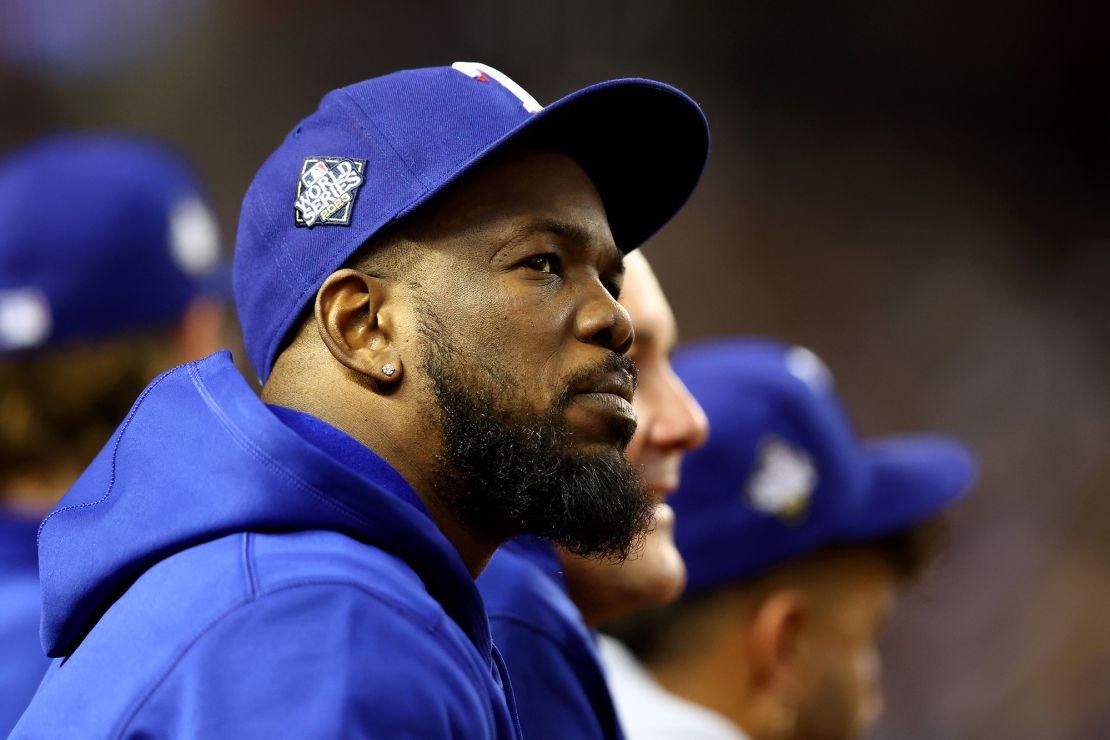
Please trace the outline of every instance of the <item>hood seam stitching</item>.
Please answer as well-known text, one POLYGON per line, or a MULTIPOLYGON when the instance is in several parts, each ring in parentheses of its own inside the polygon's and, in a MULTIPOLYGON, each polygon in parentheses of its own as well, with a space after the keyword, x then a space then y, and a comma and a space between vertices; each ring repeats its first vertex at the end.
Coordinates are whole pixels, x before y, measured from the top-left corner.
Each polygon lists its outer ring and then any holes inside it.
MULTIPOLYGON (((321 579, 287 583, 261 594, 241 600, 230 606, 207 623, 176 655, 154 681, 147 692, 134 704, 113 736, 117 740, 122 737, 128 728, 142 710, 196 645, 222 622, 242 609, 258 602, 265 597, 277 595, 299 588, 309 588, 321 586, 335 586, 352 588, 362 593, 376 602, 384 605, 393 612, 422 627, 448 644, 453 644, 452 640, 444 640, 445 636, 438 624, 431 628, 420 624, 419 614, 406 605, 394 601, 384 593, 379 593, 356 581, 347 579, 321 579)), ((488 718, 492 719, 492 711, 487 711, 488 718)))
POLYGON ((100 498, 94 501, 65 506, 54 510, 41 522, 36 535, 36 542, 40 543, 42 533, 48 522, 57 515, 67 511, 91 507, 99 504, 107 500, 113 490, 116 479, 117 461, 120 445, 134 418, 150 393, 164 380, 181 369, 182 365, 167 371, 154 380, 143 392, 139 397, 121 426, 113 447, 110 477, 106 491, 100 498))
POLYGON ((253 457, 258 462, 302 491, 311 495, 340 513, 364 525, 371 526, 382 522, 363 516, 328 495, 278 463, 248 439, 234 422, 218 406, 197 369, 189 366, 189 377, 206 405, 238 446, 253 457))

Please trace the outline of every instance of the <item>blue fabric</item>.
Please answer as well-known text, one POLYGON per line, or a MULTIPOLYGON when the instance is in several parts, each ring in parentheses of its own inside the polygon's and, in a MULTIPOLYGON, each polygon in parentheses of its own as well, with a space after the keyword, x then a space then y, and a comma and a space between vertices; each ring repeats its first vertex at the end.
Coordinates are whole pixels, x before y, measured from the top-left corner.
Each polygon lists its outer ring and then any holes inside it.
POLYGON ((976 476, 976 462, 971 452, 953 439, 924 435, 893 437, 865 443, 859 440, 835 393, 827 370, 811 352, 768 340, 724 339, 684 346, 675 354, 674 368, 708 415, 710 433, 706 444, 684 459, 680 488, 670 500, 676 515, 676 543, 687 565, 687 593, 694 594, 753 577, 782 562, 830 544, 873 539, 925 521, 966 492, 976 476), (768 474, 761 453, 771 441, 786 446, 807 461, 813 473, 809 486, 779 479, 788 493, 793 486, 803 493, 804 506, 794 514, 784 515, 752 502, 753 478, 768 474))
POLYGON ((527 535, 506 543, 496 552, 477 582, 487 607, 494 640, 508 666, 519 711, 522 733, 529 740, 599 739, 614 740, 623 736, 598 655, 594 634, 586 627, 578 610, 567 593, 559 559, 550 543, 527 535))
POLYGON ((39 639, 40 596, 38 580, 35 533, 40 521, 0 508, 0 736, 6 737, 28 704, 50 662, 42 651, 39 639))
POLYGON ((411 505, 418 511, 430 518, 430 514, 418 495, 398 472, 364 445, 340 430, 307 413, 276 405, 266 405, 286 426, 297 432, 300 436, 328 454, 331 458, 366 478, 384 483, 396 495, 411 505))
POLYGON ((180 318, 192 299, 201 293, 227 294, 230 287, 212 212, 196 175, 171 151, 149 140, 117 134, 67 134, 44 137, 0 160, 0 315, 19 313, 20 329, 0 320, 0 353, 32 350, 77 339, 94 339, 115 336, 124 331, 167 325, 180 318), (39 322, 26 316, 32 310, 43 315, 41 329, 23 337, 28 322, 39 322))
MULTIPOLYGON (((335 90, 325 95, 316 111, 299 123, 259 169, 243 200, 234 256, 234 292, 248 356, 261 379, 267 378, 282 340, 326 275, 337 269, 367 240, 386 225, 409 214, 488 157, 527 134, 529 144, 563 152, 575 158, 592 179, 602 199, 616 244, 626 252, 635 248, 665 224, 689 198, 705 166, 709 144, 707 121, 695 102, 674 87, 645 79, 614 80, 584 88, 535 113, 492 73, 475 76, 450 66, 401 71, 335 90), (343 177, 343 219, 338 223, 308 222, 294 209, 302 178, 325 157, 330 165, 362 169, 354 188, 343 177)), ((342 204, 338 188, 327 199, 342 204)))
POLYGON ((379 463, 346 466, 284 424, 253 393, 224 352, 164 373, 148 387, 107 446, 44 522, 39 537, 43 605, 42 644, 55 659, 12 737, 131 737, 234 738, 311 737, 518 738, 515 710, 500 657, 493 648, 481 599, 460 557, 430 519, 404 499, 402 482, 379 463))

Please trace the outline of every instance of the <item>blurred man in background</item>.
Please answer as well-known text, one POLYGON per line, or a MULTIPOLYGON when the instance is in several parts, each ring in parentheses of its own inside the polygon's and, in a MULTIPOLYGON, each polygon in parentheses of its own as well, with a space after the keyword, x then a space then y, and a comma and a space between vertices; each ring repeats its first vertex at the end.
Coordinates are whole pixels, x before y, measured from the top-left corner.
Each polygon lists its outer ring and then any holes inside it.
POLYGON ((37 576, 36 532, 40 521, 109 438, 142 388, 161 372, 178 363, 207 355, 219 348, 227 284, 217 227, 201 186, 189 168, 173 154, 153 142, 116 135, 83 134, 46 137, 0 161, 0 384, 0 735, 9 732, 24 709, 48 664, 39 639, 40 594, 37 576))
POLYGON ((676 488, 683 454, 703 443, 707 429, 704 414, 672 370, 669 357, 678 336, 675 320, 660 286, 645 257, 638 252, 626 256, 624 284, 620 298, 633 323, 635 338, 629 354, 638 369, 638 385, 633 401, 639 423, 625 454, 641 472, 656 505, 653 529, 638 552, 623 562, 578 556, 535 537, 519 538, 503 546, 493 557, 478 583, 490 615, 491 632, 509 667, 525 738, 617 738, 622 736, 590 629, 599 623, 645 607, 666 604, 678 596, 685 581, 685 572, 673 540, 673 513, 664 500, 676 488))
POLYGON ((690 572, 686 594, 678 604, 612 626, 636 656, 608 637, 602 651, 619 712, 631 740, 672 738, 782 740, 845 740, 861 736, 879 715, 882 705, 876 638, 890 614, 898 588, 919 574, 933 550, 940 512, 969 487, 976 469, 968 451, 950 439, 923 436, 891 438, 859 443, 833 392, 829 373, 812 352, 762 341, 727 340, 686 348, 675 358, 676 369, 707 412, 712 431, 706 445, 689 458, 675 501, 677 542, 690 572))

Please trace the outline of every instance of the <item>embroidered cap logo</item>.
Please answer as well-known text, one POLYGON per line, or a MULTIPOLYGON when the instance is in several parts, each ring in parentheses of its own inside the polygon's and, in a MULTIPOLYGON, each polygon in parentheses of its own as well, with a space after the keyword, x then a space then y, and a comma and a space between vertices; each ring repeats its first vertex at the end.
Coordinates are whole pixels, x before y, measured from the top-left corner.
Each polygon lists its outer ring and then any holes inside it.
POLYGON ((365 160, 339 157, 307 157, 304 161, 297 186, 295 205, 295 226, 311 228, 316 225, 349 225, 355 197, 364 180, 365 160))
POLYGON ((456 62, 452 65, 453 69, 466 75, 479 82, 488 83, 491 78, 517 98, 528 113, 536 113, 542 110, 543 106, 517 83, 500 71, 488 65, 474 62, 456 62))
POLYGON ((751 474, 745 490, 745 499, 753 509, 774 516, 784 523, 793 524, 799 523, 807 513, 813 493, 817 486, 817 471, 811 457, 799 448, 772 434, 765 437, 759 445, 751 474))

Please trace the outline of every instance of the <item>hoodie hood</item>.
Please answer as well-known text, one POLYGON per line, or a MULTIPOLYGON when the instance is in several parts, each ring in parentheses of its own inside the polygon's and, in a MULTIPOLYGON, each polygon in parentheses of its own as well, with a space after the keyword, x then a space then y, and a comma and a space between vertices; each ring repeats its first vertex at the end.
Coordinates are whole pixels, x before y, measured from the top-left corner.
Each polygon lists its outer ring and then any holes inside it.
POLYGON ((484 654, 490 651, 488 625, 479 594, 459 554, 426 515, 403 499, 412 492, 397 473, 372 477, 344 466, 282 423, 257 397, 232 363, 230 353, 225 350, 200 361, 176 367, 152 381, 103 450, 40 526, 38 538, 43 607, 41 635, 44 649, 52 658, 70 654, 120 594, 151 565, 186 548, 240 531, 273 532, 328 530, 340 532, 402 558, 419 575, 430 593, 484 654))

